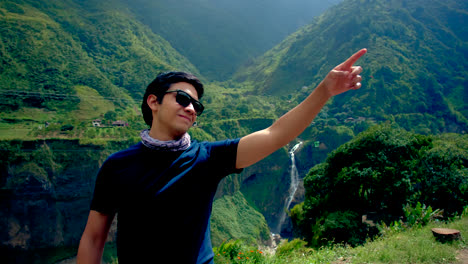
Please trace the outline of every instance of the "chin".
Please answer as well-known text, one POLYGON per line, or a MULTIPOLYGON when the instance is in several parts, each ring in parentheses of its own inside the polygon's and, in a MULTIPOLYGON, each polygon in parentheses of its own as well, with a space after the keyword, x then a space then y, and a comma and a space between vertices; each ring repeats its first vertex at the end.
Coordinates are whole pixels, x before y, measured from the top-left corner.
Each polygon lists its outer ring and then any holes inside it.
POLYGON ((189 128, 188 126, 188 128, 180 129, 175 132, 176 137, 177 139, 181 138, 184 134, 188 132, 189 128))

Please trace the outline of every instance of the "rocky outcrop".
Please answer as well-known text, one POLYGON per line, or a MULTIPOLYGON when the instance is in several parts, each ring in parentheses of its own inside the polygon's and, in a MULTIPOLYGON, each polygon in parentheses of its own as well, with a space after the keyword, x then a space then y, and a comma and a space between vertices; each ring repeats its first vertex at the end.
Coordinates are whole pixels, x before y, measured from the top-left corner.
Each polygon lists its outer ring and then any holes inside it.
POLYGON ((42 257, 40 253, 52 248, 77 248, 82 233, 86 222, 96 174, 103 161, 112 150, 106 146, 83 145, 76 141, 51 140, 45 141, 21 142, 22 141, 1 142, 8 156, 1 163, 2 179, 0 189, 0 236, 1 242, 0 249, 3 256, 7 255, 7 263, 30 263, 30 258, 38 259, 42 257))

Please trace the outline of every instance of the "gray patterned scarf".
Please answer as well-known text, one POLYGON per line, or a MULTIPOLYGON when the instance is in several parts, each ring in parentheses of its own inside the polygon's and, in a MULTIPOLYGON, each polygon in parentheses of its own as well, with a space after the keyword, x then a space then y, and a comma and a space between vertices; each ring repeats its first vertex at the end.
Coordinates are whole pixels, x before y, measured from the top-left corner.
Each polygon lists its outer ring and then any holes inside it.
POLYGON ((144 129, 146 130, 141 131, 140 135, 142 140, 143 145, 144 145, 149 148, 154 150, 167 151, 181 151, 185 150, 190 146, 191 140, 190 135, 186 132, 179 140, 161 141, 150 137, 149 133, 149 129, 144 129))

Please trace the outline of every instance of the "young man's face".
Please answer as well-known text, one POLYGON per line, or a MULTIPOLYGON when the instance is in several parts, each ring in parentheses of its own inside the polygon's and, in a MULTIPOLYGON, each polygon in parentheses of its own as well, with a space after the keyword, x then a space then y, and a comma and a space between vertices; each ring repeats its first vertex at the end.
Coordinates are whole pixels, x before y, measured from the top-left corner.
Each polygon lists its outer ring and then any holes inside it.
POLYGON ((196 112, 193 105, 191 103, 185 107, 179 104, 176 100, 177 92, 170 92, 179 90, 184 92, 191 96, 193 99, 198 100, 198 95, 196 90, 192 84, 181 82, 172 84, 164 96, 161 104, 156 103, 155 111, 153 111, 153 124, 151 129, 158 134, 151 133, 157 136, 159 140, 170 140, 177 139, 187 132, 196 120, 196 112))

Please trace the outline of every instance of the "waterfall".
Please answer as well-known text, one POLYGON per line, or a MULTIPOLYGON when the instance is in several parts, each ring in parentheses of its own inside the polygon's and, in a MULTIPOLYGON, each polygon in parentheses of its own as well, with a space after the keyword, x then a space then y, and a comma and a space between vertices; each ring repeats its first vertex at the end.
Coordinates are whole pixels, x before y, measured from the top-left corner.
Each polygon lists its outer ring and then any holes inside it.
POLYGON ((299 148, 302 143, 303 142, 299 142, 289 151, 291 163, 290 176, 290 186, 288 192, 288 196, 285 205, 284 210, 282 210, 281 214, 276 231, 278 234, 281 232, 281 228, 284 223, 286 219, 287 213, 291 204, 298 187, 299 183, 299 175, 295 162, 295 157, 294 152, 299 148))

